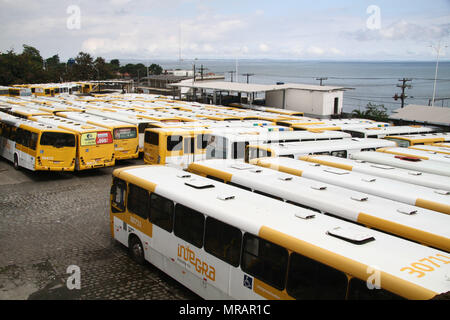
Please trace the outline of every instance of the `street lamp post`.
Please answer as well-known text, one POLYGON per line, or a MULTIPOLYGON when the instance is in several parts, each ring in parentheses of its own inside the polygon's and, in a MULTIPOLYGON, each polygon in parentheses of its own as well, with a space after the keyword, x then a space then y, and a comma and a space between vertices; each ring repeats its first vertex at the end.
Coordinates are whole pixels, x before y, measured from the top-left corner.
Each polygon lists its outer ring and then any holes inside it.
MULTIPOLYGON (((431 106, 434 107, 434 105, 436 94, 436 88, 438 71, 439 61, 441 49, 441 40, 440 40, 438 45, 437 48, 433 46, 430 46, 435 49, 437 53, 437 59, 435 73, 434 85, 433 92, 433 96, 431 106)), ((446 45, 445 47, 447 47, 446 45)))

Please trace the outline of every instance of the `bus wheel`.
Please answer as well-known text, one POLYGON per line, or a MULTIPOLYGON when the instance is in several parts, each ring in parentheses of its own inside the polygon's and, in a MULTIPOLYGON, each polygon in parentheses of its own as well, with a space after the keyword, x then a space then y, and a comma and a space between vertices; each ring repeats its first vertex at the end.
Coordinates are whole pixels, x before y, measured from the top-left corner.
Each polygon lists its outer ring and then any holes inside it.
POLYGON ((19 170, 19 166, 17 154, 15 154, 14 157, 14 168, 15 170, 19 170))
POLYGON ((138 264, 143 265, 145 261, 145 259, 144 250, 141 242, 136 236, 132 236, 129 241, 129 246, 130 254, 133 260, 137 262, 138 264))

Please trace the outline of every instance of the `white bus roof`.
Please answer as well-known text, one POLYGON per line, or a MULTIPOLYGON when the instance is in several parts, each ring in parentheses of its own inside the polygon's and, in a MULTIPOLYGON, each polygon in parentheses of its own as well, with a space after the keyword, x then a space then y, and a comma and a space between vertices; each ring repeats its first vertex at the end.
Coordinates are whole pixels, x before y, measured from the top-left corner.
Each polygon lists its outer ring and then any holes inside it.
POLYGON ((98 126, 112 129, 113 128, 120 127, 133 126, 130 123, 116 120, 105 117, 98 116, 90 114, 74 112, 58 112, 57 115, 63 117, 77 121, 95 125, 98 126))
POLYGON ((110 130, 103 127, 98 126, 90 124, 86 124, 81 122, 61 117, 55 116, 33 116, 31 120, 47 124, 56 126, 59 128, 63 128, 67 130, 72 131, 79 133, 82 133, 96 131, 105 131, 110 130))
POLYGON ((272 151, 272 156, 290 155, 301 154, 306 154, 320 152, 327 152, 339 150, 365 149, 374 148, 393 147, 397 145, 394 142, 380 139, 359 139, 354 138, 350 139, 344 139, 333 141, 292 142, 293 143, 273 144, 265 144, 253 145, 254 147, 258 147, 272 151))
POLYGON ((368 276, 367 271, 369 266, 376 266, 381 273, 381 282, 383 288, 410 299, 430 299, 436 295, 450 291, 450 282, 446 280, 448 268, 439 268, 423 277, 419 278, 408 273, 404 268, 421 259, 438 254, 444 254, 444 252, 417 244, 409 241, 323 215, 316 215, 314 219, 302 219, 298 217, 311 211, 192 174, 190 178, 182 178, 178 176, 186 176, 186 172, 165 166, 141 166, 116 169, 112 175, 126 180, 130 179, 133 183, 174 201, 250 233, 316 260, 366 280, 368 276), (337 227, 349 228, 354 232, 367 234, 374 237, 375 241, 360 245, 332 237, 327 232, 337 227), (185 184, 193 181, 215 186, 213 188, 197 189, 185 184), (229 200, 221 200, 225 194, 229 200))
MULTIPOLYGON (((258 167, 250 164, 238 163, 232 160, 207 160, 190 164, 189 171, 208 174, 252 189, 303 205, 353 221, 365 224, 375 223, 378 218, 387 222, 384 226, 389 231, 394 230, 400 236, 423 243, 426 239, 420 238, 420 232, 425 232, 433 235, 437 238, 430 237, 428 245, 448 251, 450 250, 450 215, 443 214, 430 210, 420 208, 397 201, 370 194, 364 193, 364 187, 359 190, 355 188, 347 188, 330 183, 318 183, 317 180, 310 179, 304 176, 300 177, 270 169, 258 167), (421 230, 411 234, 410 229, 421 230), (396 229, 393 225, 402 226, 396 229)), ((356 181, 361 177, 355 177, 356 181)))
POLYGON ((25 125, 39 130, 47 131, 52 131, 57 130, 58 132, 69 133, 73 133, 71 132, 57 127, 57 126, 49 124, 42 123, 26 119, 21 118, 2 112, 0 112, 0 121, 4 122, 13 126, 18 127, 21 125, 25 125))
POLYGON ((387 127, 364 128, 349 129, 349 131, 360 133, 367 135, 391 135, 415 133, 428 132, 433 132, 437 130, 437 128, 426 127, 408 126, 391 126, 387 127))
POLYGON ((439 175, 450 176, 450 168, 448 164, 441 162, 430 160, 426 160, 410 161, 406 159, 402 159, 396 155, 392 154, 377 152, 359 152, 351 155, 351 159, 360 160, 391 166, 422 172, 430 173, 439 175))
POLYGON ((444 177, 440 175, 416 171, 374 163, 362 160, 355 160, 336 157, 325 155, 312 155, 302 157, 299 159, 306 161, 317 163, 355 172, 357 172, 374 176, 392 179, 440 190, 450 190, 450 178, 444 177))
POLYGON ((379 152, 388 153, 396 155, 411 157, 417 157, 426 160, 431 160, 448 164, 450 169, 450 155, 443 154, 441 153, 437 153, 433 151, 422 150, 418 150, 409 148, 394 147, 392 148, 384 148, 377 150, 379 152))

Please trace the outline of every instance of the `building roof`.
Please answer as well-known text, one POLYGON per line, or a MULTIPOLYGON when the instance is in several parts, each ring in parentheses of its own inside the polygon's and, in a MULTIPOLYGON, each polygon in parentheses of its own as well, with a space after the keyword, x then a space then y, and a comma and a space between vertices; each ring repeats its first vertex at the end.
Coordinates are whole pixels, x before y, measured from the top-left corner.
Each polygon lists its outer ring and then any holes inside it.
POLYGON ((450 108, 444 107, 436 107, 416 105, 409 105, 402 109, 394 110, 392 116, 391 114, 390 119, 395 120, 401 120, 413 122, 433 124, 440 125, 450 126, 450 108))
POLYGON ((345 88, 341 87, 323 86, 303 84, 290 84, 276 85, 254 84, 240 83, 236 82, 214 81, 204 81, 202 82, 197 82, 189 83, 191 82, 170 84, 170 86, 181 87, 204 89, 207 89, 219 91, 230 91, 235 92, 254 93, 261 92, 274 91, 288 89, 292 89, 312 91, 320 91, 325 92, 345 90, 345 88))

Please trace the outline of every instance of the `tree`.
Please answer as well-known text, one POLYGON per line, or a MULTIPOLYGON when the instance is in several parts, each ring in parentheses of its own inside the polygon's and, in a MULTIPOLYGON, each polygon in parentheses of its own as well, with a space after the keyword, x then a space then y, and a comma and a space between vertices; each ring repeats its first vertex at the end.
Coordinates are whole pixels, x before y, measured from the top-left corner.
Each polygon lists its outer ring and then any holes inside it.
POLYGON ((382 122, 386 122, 390 119, 387 113, 387 108, 382 104, 379 105, 369 102, 366 107, 366 111, 361 111, 356 109, 352 111, 352 115, 355 117, 364 118, 376 121, 382 122))
POLYGON ((163 70, 161 66, 156 64, 151 64, 153 65, 150 65, 149 69, 149 73, 153 74, 154 75, 158 75, 162 74, 162 72, 163 70))
POLYGON ((72 71, 73 79, 80 80, 91 80, 95 78, 96 76, 96 72, 94 68, 94 63, 93 58, 90 54, 82 52, 79 52, 79 53, 75 59, 75 63, 72 67, 72 71))

